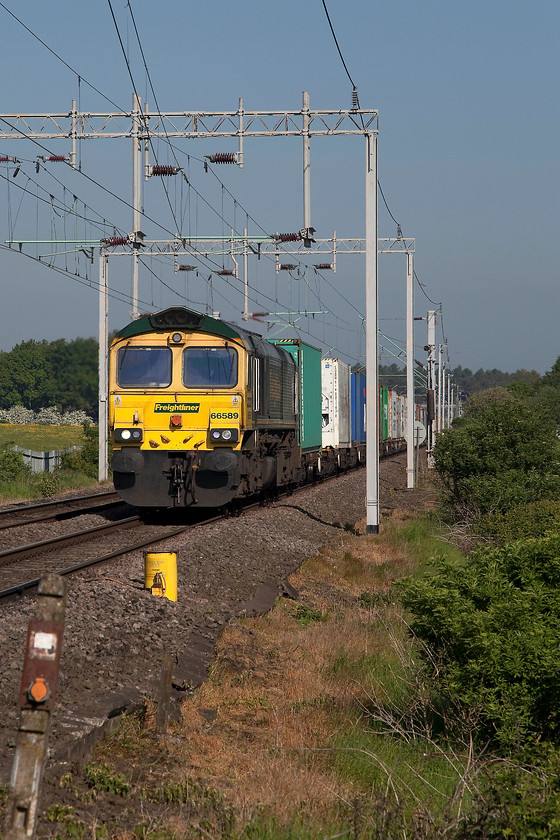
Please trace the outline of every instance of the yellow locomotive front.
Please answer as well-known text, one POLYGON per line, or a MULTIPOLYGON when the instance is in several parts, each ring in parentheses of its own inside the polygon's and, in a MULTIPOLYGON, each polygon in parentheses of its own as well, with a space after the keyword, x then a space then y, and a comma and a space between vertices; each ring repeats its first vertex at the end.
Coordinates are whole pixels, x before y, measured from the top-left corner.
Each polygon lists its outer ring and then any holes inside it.
POLYGON ((244 433, 252 424, 252 396, 250 376, 250 354, 242 335, 228 324, 181 307, 176 307, 135 321, 116 335, 110 350, 110 425, 113 438, 113 473, 115 487, 123 499, 139 507, 201 506, 212 507, 227 504, 238 494, 241 477, 241 452, 244 433))

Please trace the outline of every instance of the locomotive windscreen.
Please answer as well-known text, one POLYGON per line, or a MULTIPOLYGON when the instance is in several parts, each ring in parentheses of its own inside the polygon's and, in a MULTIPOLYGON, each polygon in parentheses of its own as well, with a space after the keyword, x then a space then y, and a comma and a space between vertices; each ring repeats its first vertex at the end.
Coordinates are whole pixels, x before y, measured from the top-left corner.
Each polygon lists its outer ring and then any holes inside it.
POLYGON ((238 356, 235 349, 227 347, 187 347, 183 353, 183 383, 185 387, 196 388, 233 388, 237 383, 238 356))
POLYGON ((172 372, 172 352, 170 348, 164 347, 134 347, 128 346, 118 350, 118 382, 121 387, 166 387, 171 384, 172 372))

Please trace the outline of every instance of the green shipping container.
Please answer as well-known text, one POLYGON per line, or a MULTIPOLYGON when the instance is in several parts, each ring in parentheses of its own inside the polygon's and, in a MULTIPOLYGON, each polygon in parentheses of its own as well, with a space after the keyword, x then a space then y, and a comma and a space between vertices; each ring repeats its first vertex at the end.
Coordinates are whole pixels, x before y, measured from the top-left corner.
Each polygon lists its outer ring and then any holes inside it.
POLYGON ((321 360, 321 351, 299 339, 268 339, 271 343, 281 346, 294 358, 299 371, 299 390, 298 399, 299 421, 299 444, 303 452, 319 451, 322 447, 321 360))
POLYGON ((383 440, 388 440, 389 436, 389 417, 388 394, 388 388, 384 386, 380 386, 380 438, 383 440))

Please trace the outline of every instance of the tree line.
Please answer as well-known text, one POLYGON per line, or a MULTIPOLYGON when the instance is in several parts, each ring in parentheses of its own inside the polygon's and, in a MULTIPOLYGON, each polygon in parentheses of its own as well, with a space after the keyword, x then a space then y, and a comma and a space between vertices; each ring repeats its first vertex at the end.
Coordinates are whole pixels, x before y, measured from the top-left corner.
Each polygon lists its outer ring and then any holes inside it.
MULTIPOLYGON (((8 409, 16 404, 38 412, 42 408, 54 406, 61 411, 83 410, 90 416, 97 417, 98 383, 98 342, 93 338, 78 338, 73 340, 37 341, 33 339, 21 342, 9 351, 0 351, 0 408, 8 409)), ((532 388, 538 387, 544 398, 554 401, 560 382, 560 359, 548 374, 542 377, 537 371, 521 369, 513 373, 503 372, 497 369, 485 370, 481 368, 473 373, 471 369, 458 366, 450 371, 459 390, 471 395, 490 388, 509 386, 516 382, 532 388)), ((381 383, 391 388, 404 392, 406 388, 405 369, 395 363, 379 367, 381 383)))
POLYGON ((97 417, 98 389, 98 342, 92 338, 78 338, 71 341, 60 339, 51 342, 31 340, 21 342, 10 351, 0 351, 0 408, 7 409, 17 404, 36 411, 53 405, 61 411, 83 410, 92 417, 97 417))
MULTIPOLYGON (((542 378, 536 370, 519 369, 513 373, 504 372, 498 369, 484 369, 480 368, 474 372, 470 369, 458 366, 447 371, 452 375, 453 384, 457 386, 459 391, 471 395, 487 389, 498 387, 506 387, 515 382, 523 382, 535 386, 542 378)), ((380 382, 384 385, 403 393, 406 389, 406 369, 393 362, 391 365, 379 365, 380 382)), ((418 390, 422 393, 422 389, 418 390)))

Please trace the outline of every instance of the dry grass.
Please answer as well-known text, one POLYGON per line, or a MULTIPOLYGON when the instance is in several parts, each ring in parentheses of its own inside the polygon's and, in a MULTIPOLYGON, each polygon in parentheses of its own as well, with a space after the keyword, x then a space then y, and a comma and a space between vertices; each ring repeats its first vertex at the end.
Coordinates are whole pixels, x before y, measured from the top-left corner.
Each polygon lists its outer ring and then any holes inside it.
POLYGON ((343 782, 330 765, 328 747, 339 731, 357 725, 363 704, 368 700, 367 687, 348 679, 341 679, 332 669, 333 661, 341 650, 350 660, 383 652, 388 645, 384 628, 372 629, 372 611, 360 607, 357 596, 365 590, 372 591, 387 587, 388 577, 400 576, 413 562, 404 551, 389 550, 389 538, 345 535, 303 565, 290 581, 300 594, 299 602, 281 600, 267 616, 242 620, 227 628, 219 642, 210 678, 183 707, 182 738, 186 755, 175 754, 189 775, 222 792, 242 820, 263 808, 285 823, 301 808, 322 823, 335 817, 341 803, 348 805, 358 793, 350 782, 343 782), (313 616, 305 625, 297 620, 298 614, 313 616), (391 574, 380 574, 390 560, 391 574))

